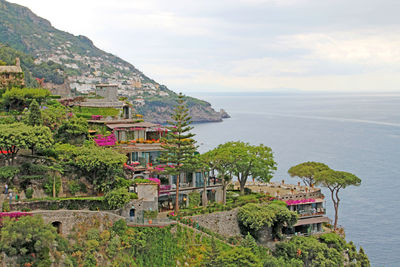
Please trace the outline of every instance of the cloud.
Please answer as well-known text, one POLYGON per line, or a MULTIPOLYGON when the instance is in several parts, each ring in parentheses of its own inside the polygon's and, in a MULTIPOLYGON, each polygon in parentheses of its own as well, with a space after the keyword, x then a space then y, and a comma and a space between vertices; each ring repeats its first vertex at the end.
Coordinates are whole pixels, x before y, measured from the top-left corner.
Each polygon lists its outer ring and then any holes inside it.
POLYGON ((177 0, 166 1, 160 0, 118 0, 114 1, 96 0, 79 1, 23 0, 12 1, 30 7, 37 14, 51 21, 54 26, 65 31, 88 36, 98 47, 126 59, 149 76, 173 89, 238 91, 255 90, 273 90, 283 88, 295 88, 303 90, 397 90, 399 79, 396 74, 400 69, 400 18, 397 13, 400 3, 396 0, 325 0, 207 0, 199 1, 177 0))

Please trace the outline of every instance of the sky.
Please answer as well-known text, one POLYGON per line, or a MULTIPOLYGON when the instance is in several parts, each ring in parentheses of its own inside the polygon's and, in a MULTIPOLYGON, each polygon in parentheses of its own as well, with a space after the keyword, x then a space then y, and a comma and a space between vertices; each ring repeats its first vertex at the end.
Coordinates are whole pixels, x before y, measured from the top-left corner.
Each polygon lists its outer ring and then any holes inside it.
POLYGON ((400 15, 400 1, 396 0, 198 0, 84 0, 34 0, 11 0, 31 9, 36 14, 50 21, 54 27, 70 33, 89 37, 97 47, 114 54, 131 63, 151 78, 173 90, 187 92, 230 92, 293 91, 376 92, 400 92, 400 15))

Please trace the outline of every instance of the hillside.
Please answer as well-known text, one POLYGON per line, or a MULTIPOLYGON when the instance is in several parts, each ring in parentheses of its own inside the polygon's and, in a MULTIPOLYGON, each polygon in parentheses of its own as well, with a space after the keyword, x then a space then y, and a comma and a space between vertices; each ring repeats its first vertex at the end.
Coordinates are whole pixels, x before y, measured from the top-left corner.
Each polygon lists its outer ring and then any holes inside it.
MULTIPOLYGON (((76 36, 53 27, 49 21, 39 17, 25 7, 0 0, 0 43, 31 56, 34 64, 29 66, 33 78, 45 78, 45 87, 52 89, 61 94, 80 93, 86 93, 93 90, 97 83, 119 84, 120 94, 136 101, 145 118, 159 117, 158 122, 165 122, 168 118, 167 114, 171 111, 173 106, 170 100, 176 98, 176 94, 165 86, 161 85, 145 75, 131 64, 116 56, 101 50, 95 46, 91 40, 82 35, 76 36), (166 113, 162 115, 154 114, 154 105, 147 107, 146 102, 154 97, 160 98, 162 103, 168 97, 166 113), (36 66, 47 69, 53 69, 45 75, 32 69, 40 69, 36 66), (48 75, 56 70, 56 75, 48 75)), ((209 104, 192 98, 188 98, 188 103, 192 108, 192 116, 195 121, 221 121, 222 113, 214 111, 209 104)), ((0 58, 5 62, 10 60, 0 58)))

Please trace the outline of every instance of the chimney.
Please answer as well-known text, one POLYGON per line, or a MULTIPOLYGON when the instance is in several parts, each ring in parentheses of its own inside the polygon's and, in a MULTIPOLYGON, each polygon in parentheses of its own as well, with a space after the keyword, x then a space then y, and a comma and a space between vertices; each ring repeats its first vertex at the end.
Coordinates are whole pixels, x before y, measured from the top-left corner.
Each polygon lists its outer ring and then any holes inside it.
POLYGON ((19 67, 20 67, 20 60, 18 56, 16 59, 16 66, 19 67))

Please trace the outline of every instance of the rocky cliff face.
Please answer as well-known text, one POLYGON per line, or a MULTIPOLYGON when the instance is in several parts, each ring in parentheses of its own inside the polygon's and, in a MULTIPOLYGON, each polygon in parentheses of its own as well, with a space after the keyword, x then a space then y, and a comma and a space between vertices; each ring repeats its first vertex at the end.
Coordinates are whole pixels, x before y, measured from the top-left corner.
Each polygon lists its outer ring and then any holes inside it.
MULTIPOLYGON (((84 36, 76 36, 59 30, 53 27, 50 22, 36 15, 26 7, 0 0, 0 43, 27 54, 33 58, 32 64, 27 64, 32 74, 33 78, 44 78, 44 83, 48 88, 65 96, 70 95, 69 90, 80 93, 86 93, 94 90, 96 84, 101 83, 118 84, 119 94, 127 97, 131 100, 146 101, 156 97, 161 110, 165 109, 165 113, 174 108, 169 99, 176 97, 176 94, 165 86, 161 85, 141 72, 131 64, 116 56, 101 50, 95 46, 91 40, 84 36)), ((205 108, 203 101, 191 98, 190 108, 193 115, 193 121, 199 122, 208 121, 219 121, 223 117, 220 113, 213 110, 211 106, 205 108)), ((145 107, 144 116, 151 121, 164 122, 168 116, 145 107)))
MULTIPOLYGON (((217 112, 210 106, 195 105, 189 108, 190 115, 192 118, 192 122, 219 122, 225 118, 229 118, 229 115, 224 111, 217 112)), ((141 113, 146 121, 150 121, 154 123, 159 123, 163 124, 172 119, 170 116, 173 112, 174 106, 159 106, 154 108, 156 110, 141 109, 141 113)))

